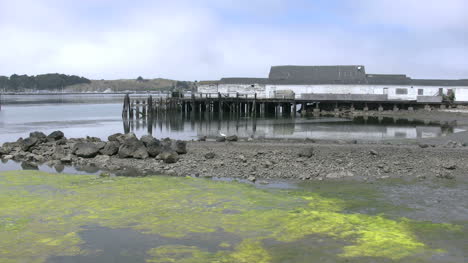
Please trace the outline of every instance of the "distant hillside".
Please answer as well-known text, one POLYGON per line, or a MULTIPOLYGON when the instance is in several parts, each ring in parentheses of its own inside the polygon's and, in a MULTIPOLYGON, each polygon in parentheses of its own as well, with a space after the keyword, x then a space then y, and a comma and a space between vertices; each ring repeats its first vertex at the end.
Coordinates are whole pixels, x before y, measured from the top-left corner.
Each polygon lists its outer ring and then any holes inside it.
POLYGON ((80 84, 69 86, 64 89, 67 92, 114 92, 137 91, 170 91, 175 89, 182 90, 190 90, 194 84, 192 82, 178 81, 166 79, 158 78, 159 79, 141 80, 132 80, 128 79, 114 80, 93 80, 89 83, 80 84))
POLYGON ((104 80, 89 80, 85 78, 74 76, 69 76, 61 74, 45 74, 36 76, 18 75, 14 75, 7 77, 0 76, 0 89, 9 92, 34 92, 38 91, 65 92, 109 92, 162 91, 185 90, 191 90, 196 85, 192 82, 172 80, 159 78, 155 79, 143 79, 141 76, 136 79, 104 80))
POLYGON ((28 92, 32 91, 55 90, 59 90, 66 86, 74 85, 79 84, 87 84, 91 82, 91 81, 83 77, 72 75, 68 75, 62 74, 55 73, 51 74, 44 74, 35 76, 21 75, 14 74, 9 77, 4 76, 0 76, 0 89, 9 92, 28 92))

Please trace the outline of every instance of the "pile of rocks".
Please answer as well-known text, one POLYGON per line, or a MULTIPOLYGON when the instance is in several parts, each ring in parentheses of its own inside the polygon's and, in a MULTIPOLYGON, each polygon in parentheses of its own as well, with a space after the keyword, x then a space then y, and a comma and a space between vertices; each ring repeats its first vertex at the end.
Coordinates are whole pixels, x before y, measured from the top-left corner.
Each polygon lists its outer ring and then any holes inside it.
POLYGON ((43 132, 32 132, 28 138, 20 138, 16 142, 4 143, 0 150, 0 157, 7 160, 12 159, 20 161, 26 161, 42 163, 46 161, 55 160, 66 164, 71 163, 81 158, 94 158, 99 155, 108 156, 115 156, 119 158, 127 158, 142 159, 153 158, 161 160, 165 163, 176 163, 179 159, 179 155, 187 153, 186 141, 174 141, 168 138, 161 140, 156 139, 150 135, 142 136, 139 140, 133 133, 125 134, 117 133, 108 137, 108 142, 95 137, 77 138, 67 139, 61 131, 55 131, 46 136, 43 132))

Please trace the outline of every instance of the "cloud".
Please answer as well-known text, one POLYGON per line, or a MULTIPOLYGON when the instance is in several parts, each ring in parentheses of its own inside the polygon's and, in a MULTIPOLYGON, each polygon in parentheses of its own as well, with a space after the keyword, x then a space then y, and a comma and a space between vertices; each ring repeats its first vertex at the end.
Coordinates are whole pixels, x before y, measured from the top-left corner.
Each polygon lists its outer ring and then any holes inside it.
POLYGON ((354 7, 358 17, 363 21, 370 23, 377 23, 381 25, 397 25, 409 30, 419 31, 420 30, 429 31, 452 30, 462 30, 467 31, 468 18, 467 14, 468 8, 468 2, 465 0, 377 0, 354 0, 351 6, 354 7))
POLYGON ((96 79, 134 78, 142 74, 145 78, 160 77, 189 80, 215 79, 226 76, 266 77, 270 66, 284 64, 324 65, 337 64, 365 64, 369 73, 405 73, 414 77, 439 78, 468 78, 468 50, 467 39, 460 33, 466 31, 466 17, 461 14, 467 9, 464 1, 435 1, 396 0, 388 1, 355 0, 343 6, 342 1, 327 1, 328 4, 307 4, 308 1, 262 0, 215 1, 211 0, 142 1, 98 0, 69 1, 47 0, 26 0, 10 1, 0 0, 0 10, 8 10, 7 15, 0 17, 0 33, 3 37, 0 43, 0 75, 10 75, 14 73, 40 74, 50 72, 59 72, 82 75, 96 79), (298 20, 299 14, 310 13, 318 14, 324 10, 328 11, 319 19, 314 14, 298 20))

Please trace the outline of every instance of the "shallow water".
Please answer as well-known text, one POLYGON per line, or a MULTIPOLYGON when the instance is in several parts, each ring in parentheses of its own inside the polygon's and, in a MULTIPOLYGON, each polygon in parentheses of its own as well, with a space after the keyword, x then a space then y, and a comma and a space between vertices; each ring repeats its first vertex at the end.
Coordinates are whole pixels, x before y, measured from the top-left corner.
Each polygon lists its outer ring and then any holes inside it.
POLYGON ((290 183, 287 189, 266 185, 259 188, 252 184, 201 179, 158 176, 139 178, 119 177, 101 178, 95 175, 48 174, 35 171, 0 172, 0 217, 0 258, 9 262, 75 262, 321 262, 463 262, 466 257, 468 215, 464 212, 465 204, 452 200, 466 200, 466 184, 444 184, 439 181, 415 182, 389 180, 372 183, 344 182, 314 182, 290 183), (419 203, 432 196, 427 189, 433 188, 451 192, 450 197, 438 196, 438 208, 413 207, 413 203, 419 203), (449 205, 448 215, 432 214, 433 210, 449 205), (12 242, 21 236, 21 241, 12 242), (412 202, 399 202, 406 199, 412 202))
MULTIPOLYGON (((84 95, 35 95, 21 96, 17 95, 8 97, 4 96, 2 108, 0 112, 0 143, 15 141, 20 137, 27 137, 30 132, 38 130, 47 134, 55 130, 62 130, 68 138, 88 135, 105 139, 113 133, 135 132, 139 136, 149 133, 158 138, 168 138, 190 140, 203 136, 214 137, 222 134, 231 135, 235 134, 241 137, 305 139, 303 138, 324 139, 353 139, 364 140, 411 139, 443 136, 465 130, 457 127, 456 123, 431 123, 414 120, 386 118, 360 118, 350 119, 330 117, 309 118, 285 116, 254 118, 231 116, 218 116, 213 114, 171 115, 160 115, 151 121, 142 120, 127 122, 121 120, 122 95, 99 95, 88 94, 84 95)), ((146 95, 131 95, 140 97, 146 95)))

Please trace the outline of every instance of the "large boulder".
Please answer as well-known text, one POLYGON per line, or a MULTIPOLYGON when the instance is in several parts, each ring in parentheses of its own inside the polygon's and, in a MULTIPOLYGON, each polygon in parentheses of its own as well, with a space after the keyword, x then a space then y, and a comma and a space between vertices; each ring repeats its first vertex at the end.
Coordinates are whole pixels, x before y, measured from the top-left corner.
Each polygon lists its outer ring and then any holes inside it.
POLYGON ((0 149, 0 156, 5 155, 6 155, 10 154, 13 150, 16 144, 17 143, 4 143, 0 149))
POLYGON ((134 133, 130 133, 126 134, 117 133, 112 135, 111 134, 108 138, 108 141, 115 141, 119 143, 119 144, 123 144, 126 140, 131 139, 137 139, 136 135, 134 133))
POLYGON ((155 140, 151 142, 146 146, 149 156, 154 157, 158 156, 158 155, 166 149, 159 140, 155 139, 155 140))
POLYGON ((178 156, 177 152, 173 151, 165 151, 158 155, 158 157, 165 163, 175 163, 179 160, 179 156, 178 156))
POLYGON ((175 151, 176 152, 178 153, 176 154, 185 154, 187 153, 186 144, 188 144, 184 141, 178 140, 174 142, 173 147, 175 151))
POLYGON ((54 131, 48 135, 47 138, 48 140, 57 141, 63 138, 64 138, 64 133, 61 131, 54 131))
POLYGON ((106 142, 99 141, 101 142, 96 142, 95 144, 98 149, 100 150, 104 148, 106 146, 106 142))
POLYGON ((100 153, 103 155, 105 155, 112 156, 117 154, 118 153, 120 144, 116 141, 110 141, 105 144, 104 148, 100 149, 100 153))
POLYGON ((115 133, 117 134, 113 134, 109 136, 108 137, 108 141, 115 141, 120 143, 122 140, 120 139, 124 136, 123 135, 122 133, 115 133))
POLYGON ((21 149, 24 151, 28 151, 34 146, 38 144, 39 144, 40 140, 36 137, 28 137, 20 142, 21 149))
POLYGON ((86 143, 79 143, 75 144, 74 149, 73 147, 73 152, 76 156, 86 158, 92 158, 96 156, 98 154, 100 149, 95 145, 97 144, 88 142, 86 143))
POLYGON ((36 132, 31 132, 29 137, 32 138, 37 138, 38 142, 40 143, 45 142, 47 141, 47 137, 43 132, 35 131, 36 132))
POLYGON ((148 152, 143 142, 135 138, 127 138, 119 148, 118 154, 120 158, 133 158, 144 159, 149 157, 148 152))
POLYGON ((152 143, 156 141, 158 139, 156 139, 151 135, 145 135, 141 137, 140 141, 142 141, 145 145, 146 146, 147 146, 152 143))

